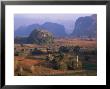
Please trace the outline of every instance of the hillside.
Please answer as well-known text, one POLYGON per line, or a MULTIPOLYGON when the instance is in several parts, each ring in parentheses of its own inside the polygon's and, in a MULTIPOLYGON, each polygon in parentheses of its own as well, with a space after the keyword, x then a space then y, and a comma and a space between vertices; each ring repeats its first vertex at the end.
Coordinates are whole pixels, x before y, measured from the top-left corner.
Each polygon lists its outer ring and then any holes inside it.
POLYGON ((95 14, 91 16, 82 17, 78 18, 75 23, 75 27, 71 35, 72 36, 78 38, 76 37, 80 38, 78 37, 82 38, 84 37, 85 38, 92 38, 90 37, 95 38, 96 38, 97 30, 97 17, 95 14))
POLYGON ((28 39, 28 43, 34 44, 32 43, 39 44, 49 44, 53 42, 53 35, 49 32, 43 29, 44 30, 33 30, 29 36, 28 39))
POLYGON ((65 27, 63 25, 56 23, 47 22, 43 24, 42 27, 46 29, 50 32, 53 33, 54 36, 57 37, 65 37, 67 35, 65 31, 65 27))
POLYGON ((15 37, 14 42, 20 44, 41 44, 39 45, 44 44, 49 44, 53 42, 53 37, 52 33, 51 33, 46 30, 42 29, 43 30, 36 29, 32 31, 28 37, 15 37))
POLYGON ((22 26, 15 30, 14 33, 14 37, 18 36, 22 37, 25 36, 25 37, 29 36, 30 33, 35 29, 41 28, 40 27, 40 25, 38 24, 33 24, 26 26, 22 26))

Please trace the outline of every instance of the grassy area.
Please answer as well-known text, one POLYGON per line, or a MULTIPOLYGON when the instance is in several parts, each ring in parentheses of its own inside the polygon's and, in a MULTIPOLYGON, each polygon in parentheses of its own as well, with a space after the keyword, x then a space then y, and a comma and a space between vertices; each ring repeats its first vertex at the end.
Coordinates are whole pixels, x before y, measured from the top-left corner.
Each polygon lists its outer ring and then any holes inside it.
POLYGON ((58 74, 52 75, 48 75, 51 76, 97 76, 97 71, 93 70, 87 70, 85 71, 79 71, 81 72, 77 71, 73 71, 69 72, 68 71, 65 73, 58 74))
POLYGON ((83 63, 83 68, 87 70, 97 70, 97 65, 92 63, 85 63, 84 65, 83 63))
MULTIPOLYGON (((62 71, 61 73, 54 72, 53 74, 48 74, 48 73, 46 73, 45 71, 41 71, 41 73, 39 72, 34 74, 28 71, 23 71, 22 76, 97 76, 97 71, 94 70, 86 70, 86 71, 67 71, 63 73, 62 71), (41 74, 42 73, 42 74, 41 74)), ((15 74, 15 76, 18 76, 18 73, 15 74)), ((49 71, 48 69, 47 71, 49 71)), ((52 71, 52 70, 51 71, 52 71)), ((53 70, 54 71, 54 70, 53 70)))

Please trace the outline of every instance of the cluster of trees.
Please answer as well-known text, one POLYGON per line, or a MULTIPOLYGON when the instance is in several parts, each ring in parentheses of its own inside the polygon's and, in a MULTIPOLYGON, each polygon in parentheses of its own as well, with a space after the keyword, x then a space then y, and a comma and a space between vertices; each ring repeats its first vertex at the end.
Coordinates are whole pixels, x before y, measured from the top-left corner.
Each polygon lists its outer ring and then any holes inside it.
POLYGON ((74 53, 76 55, 80 54, 79 53, 80 47, 78 46, 62 46, 59 48, 59 52, 68 53, 74 53))
POLYGON ((77 68, 77 57, 69 54, 64 53, 60 51, 59 53, 51 55, 52 56, 47 56, 47 59, 46 57, 48 64, 51 64, 51 66, 48 66, 54 69, 66 70, 70 70, 81 69, 82 68, 82 64, 80 60, 78 61, 78 65, 79 65, 77 68))
POLYGON ((97 48, 82 48, 78 46, 62 46, 59 48, 59 52, 67 53, 71 53, 75 55, 82 55, 80 54, 85 55, 96 55, 97 53, 97 48))
MULTIPOLYGON (((82 69, 82 62, 80 58, 81 54, 80 49, 82 49, 78 46, 61 46, 59 49, 58 53, 53 54, 49 54, 51 55, 46 57, 48 58, 46 58, 49 64, 50 62, 51 66, 50 67, 54 69, 70 70, 81 69, 82 69), (77 56, 79 56, 79 59, 77 59, 77 56)), ((87 54, 83 55, 83 56, 87 62, 89 60, 91 56, 88 55, 96 55, 97 51, 98 50, 94 49, 90 50, 91 49, 86 49, 87 54)))

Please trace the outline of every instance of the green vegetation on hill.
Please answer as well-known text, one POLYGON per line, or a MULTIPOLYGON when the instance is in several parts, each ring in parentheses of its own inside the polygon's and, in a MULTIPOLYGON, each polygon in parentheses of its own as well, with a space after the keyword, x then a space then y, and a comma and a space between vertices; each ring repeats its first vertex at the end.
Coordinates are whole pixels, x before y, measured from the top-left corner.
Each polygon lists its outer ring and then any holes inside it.
POLYGON ((41 44, 41 45, 44 44, 49 44, 53 42, 53 37, 51 33, 45 30, 34 30, 34 32, 33 30, 28 38, 28 42, 30 43, 41 44))
POLYGON ((45 30, 41 29, 42 30, 36 29, 34 30, 33 30, 29 36, 30 37, 15 37, 14 42, 18 44, 36 44, 40 45, 49 44, 53 43, 54 39, 52 33, 49 32, 45 30))

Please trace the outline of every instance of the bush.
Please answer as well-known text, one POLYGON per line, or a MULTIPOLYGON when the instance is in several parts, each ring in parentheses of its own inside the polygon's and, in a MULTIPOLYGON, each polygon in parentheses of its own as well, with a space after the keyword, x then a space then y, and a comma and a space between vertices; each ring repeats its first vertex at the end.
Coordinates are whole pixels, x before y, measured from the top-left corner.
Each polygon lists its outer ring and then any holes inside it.
POLYGON ((59 52, 64 52, 65 53, 69 52, 69 47, 63 46, 62 45, 59 49, 59 52))
POLYGON ((70 70, 82 69, 82 62, 79 60, 77 64, 76 58, 72 57, 71 57, 67 63, 69 71, 70 70))
POLYGON ((68 69, 67 64, 68 63, 63 62, 59 64, 61 65, 60 66, 59 69, 62 70, 67 70, 68 69))
POLYGON ((52 68, 55 69, 59 69, 59 63, 57 61, 53 60, 51 62, 52 64, 52 68))

